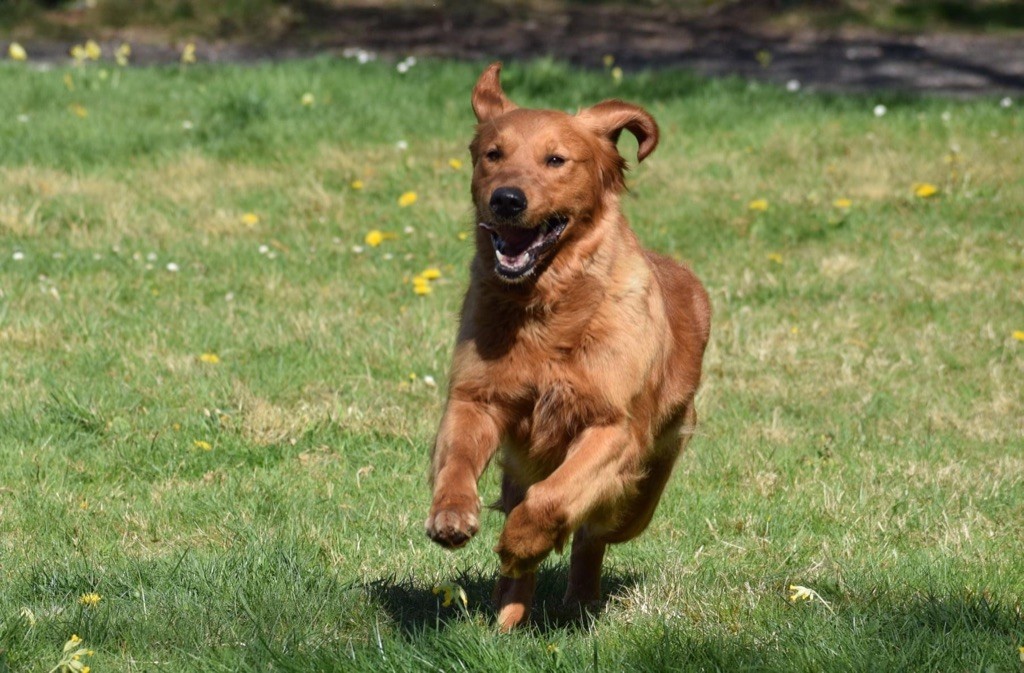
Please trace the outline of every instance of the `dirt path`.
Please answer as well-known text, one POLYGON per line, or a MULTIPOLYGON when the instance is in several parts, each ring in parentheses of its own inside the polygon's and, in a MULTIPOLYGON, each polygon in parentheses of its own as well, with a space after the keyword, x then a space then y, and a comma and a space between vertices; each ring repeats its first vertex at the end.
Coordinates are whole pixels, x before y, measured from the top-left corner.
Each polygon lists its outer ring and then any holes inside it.
MULTIPOLYGON (((391 9, 356 7, 333 9, 308 17, 306 35, 292 34, 273 44, 248 45, 236 42, 198 43, 199 58, 215 61, 244 61, 303 57, 326 53, 340 54, 357 47, 396 59, 411 55, 480 60, 533 58, 548 55, 587 67, 601 67, 604 54, 611 54, 626 71, 648 67, 686 67, 708 76, 736 75, 783 84, 796 80, 804 90, 852 92, 890 90, 964 96, 979 95, 1019 95, 1024 93, 1024 37, 949 33, 909 36, 872 33, 817 32, 775 33, 758 28, 757 17, 724 14, 695 18, 665 10, 592 6, 545 13, 511 12, 494 8, 454 14, 431 8, 391 9)), ((133 41, 134 61, 144 64, 177 60, 177 49, 131 33, 109 36, 111 44, 122 37, 133 41)), ((42 44, 30 45, 36 56, 52 60, 63 59, 68 45, 42 44)))

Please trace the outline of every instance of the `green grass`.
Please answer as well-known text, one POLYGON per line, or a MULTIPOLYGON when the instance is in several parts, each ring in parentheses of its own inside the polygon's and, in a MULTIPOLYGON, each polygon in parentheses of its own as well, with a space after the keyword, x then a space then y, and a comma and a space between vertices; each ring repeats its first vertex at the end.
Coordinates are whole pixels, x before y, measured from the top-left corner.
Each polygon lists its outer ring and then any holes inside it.
MULTIPOLYGON (((545 563, 533 627, 510 636, 497 635, 489 602, 500 516, 488 512, 478 539, 457 554, 433 547, 421 532, 429 497, 425 473, 469 258, 468 140, 474 125, 467 98, 480 66, 426 62, 401 77, 388 65, 320 60, 270 66, 102 71, 0 66, 0 488, 0 670, 48 671, 73 632, 92 650, 91 670, 722 670, 1020 670, 1024 573, 1024 343, 1012 335, 1024 327, 1024 164, 1020 163, 1021 111, 997 102, 818 96, 670 72, 611 78, 550 63, 508 64, 505 88, 519 104, 569 108, 617 95, 646 105, 660 122, 664 138, 655 155, 631 173, 627 212, 645 244, 689 261, 710 289, 716 312, 699 407, 702 423, 646 535, 610 552, 606 568, 607 603, 588 620, 556 610, 565 580, 564 558, 545 563), (441 607, 431 588, 452 579, 467 589, 468 609, 441 607), (442 270, 428 297, 415 296, 410 279, 429 265, 442 270), (789 602, 789 585, 810 586, 825 601, 789 602), (926 181, 940 188, 933 198, 916 198, 912 188, 926 181), (363 242, 373 229, 395 235, 374 248, 363 242), (103 596, 94 608, 78 602, 89 591, 103 596), (419 196, 407 209, 396 203, 406 190, 419 196)), ((497 494, 494 472, 484 477, 484 498, 497 494)))

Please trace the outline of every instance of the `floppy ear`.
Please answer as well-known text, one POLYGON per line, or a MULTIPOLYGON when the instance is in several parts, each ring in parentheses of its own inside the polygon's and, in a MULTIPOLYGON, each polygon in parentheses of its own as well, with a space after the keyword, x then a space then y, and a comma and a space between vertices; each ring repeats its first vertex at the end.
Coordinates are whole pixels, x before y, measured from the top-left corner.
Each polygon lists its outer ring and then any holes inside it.
POLYGON ((615 99, 607 100, 580 111, 579 117, 599 135, 607 137, 615 146, 623 129, 630 131, 637 138, 638 146, 637 162, 646 158, 656 147, 659 137, 658 127, 653 117, 644 108, 615 99))
POLYGON ((499 61, 490 65, 482 74, 474 87, 472 95, 472 106, 478 122, 484 122, 517 108, 505 95, 502 89, 499 77, 502 65, 499 61))

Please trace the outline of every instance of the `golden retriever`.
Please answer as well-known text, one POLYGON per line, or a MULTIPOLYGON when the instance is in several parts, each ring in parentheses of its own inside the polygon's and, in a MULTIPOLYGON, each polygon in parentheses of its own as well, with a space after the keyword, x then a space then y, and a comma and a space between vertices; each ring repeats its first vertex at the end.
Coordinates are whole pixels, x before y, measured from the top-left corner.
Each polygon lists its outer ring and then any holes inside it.
POLYGON ((689 268, 642 248, 620 210, 626 164, 615 147, 623 128, 638 139, 638 162, 648 156, 658 144, 658 126, 643 108, 614 99, 571 113, 519 108, 506 97, 500 85, 500 62, 484 71, 471 94, 478 125, 470 147, 473 165, 472 194, 477 219, 476 246, 451 368, 449 394, 432 455, 433 500, 425 526, 429 537, 447 548, 460 548, 479 530, 478 478, 501 446, 503 481, 500 505, 507 517, 496 548, 502 576, 495 591, 500 629, 508 630, 528 619, 536 584, 535 571, 544 558, 573 537, 566 603, 583 605, 599 599, 601 567, 607 545, 630 540, 647 528, 675 462, 696 426, 694 400, 710 330, 710 304, 704 288, 689 268))

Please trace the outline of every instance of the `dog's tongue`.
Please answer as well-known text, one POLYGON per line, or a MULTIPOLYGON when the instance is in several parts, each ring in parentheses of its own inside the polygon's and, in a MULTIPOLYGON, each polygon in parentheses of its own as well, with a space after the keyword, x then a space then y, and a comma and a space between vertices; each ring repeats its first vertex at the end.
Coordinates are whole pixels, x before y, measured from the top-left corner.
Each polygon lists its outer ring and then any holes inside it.
POLYGON ((516 256, 529 248, 532 243, 536 240, 537 234, 536 230, 517 227, 501 227, 496 229, 496 232, 503 242, 503 251, 505 255, 516 256))

